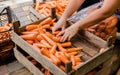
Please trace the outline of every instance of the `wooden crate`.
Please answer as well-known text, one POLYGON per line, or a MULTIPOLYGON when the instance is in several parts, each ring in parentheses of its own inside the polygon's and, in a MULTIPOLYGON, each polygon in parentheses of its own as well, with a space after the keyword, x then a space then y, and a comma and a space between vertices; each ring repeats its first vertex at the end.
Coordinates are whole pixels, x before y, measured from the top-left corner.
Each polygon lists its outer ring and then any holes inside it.
MULTIPOLYGON (((70 63, 66 64, 66 67, 67 73, 64 72, 51 62, 43 55, 40 53, 39 53, 30 45, 19 36, 21 32, 25 31, 25 27, 28 25, 18 28, 19 24, 19 22, 15 22, 14 24, 15 28, 14 27, 15 31, 16 32, 12 31, 12 39, 15 43, 16 44, 21 48, 27 53, 40 63, 41 65, 47 69, 52 73, 55 75, 84 75, 95 68, 96 67, 103 63, 107 60, 112 56, 113 49, 113 45, 111 45, 111 40, 109 44, 105 41, 98 37, 97 37, 94 35, 86 31, 82 31, 81 34, 77 34, 72 40, 73 45, 76 47, 81 47, 82 45, 83 49, 83 50, 79 53, 83 55, 82 58, 82 59, 84 62, 82 65, 78 66, 77 71, 73 71, 71 68, 70 63), (102 52, 99 52, 100 47, 101 48, 105 48, 106 49, 102 52)), ((43 19, 42 20, 32 23, 33 24, 39 24, 43 19)))
POLYGON ((17 60, 21 63, 31 72, 35 75, 44 75, 40 70, 27 59, 23 53, 22 54, 16 46, 14 49, 14 54, 17 60))

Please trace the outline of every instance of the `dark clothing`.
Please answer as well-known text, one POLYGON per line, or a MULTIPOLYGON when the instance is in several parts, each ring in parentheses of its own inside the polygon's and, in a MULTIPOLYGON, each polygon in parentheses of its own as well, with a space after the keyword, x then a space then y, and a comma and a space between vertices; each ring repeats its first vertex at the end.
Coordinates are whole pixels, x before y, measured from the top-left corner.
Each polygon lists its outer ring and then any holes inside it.
POLYGON ((85 1, 82 5, 78 10, 79 11, 84 8, 96 3, 100 2, 100 0, 85 0, 85 1))

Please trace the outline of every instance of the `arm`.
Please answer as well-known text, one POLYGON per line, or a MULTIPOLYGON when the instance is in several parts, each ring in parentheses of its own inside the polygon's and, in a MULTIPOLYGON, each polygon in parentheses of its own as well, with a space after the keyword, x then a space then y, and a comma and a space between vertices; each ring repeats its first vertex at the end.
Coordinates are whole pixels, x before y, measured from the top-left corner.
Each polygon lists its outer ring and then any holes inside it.
POLYGON ((85 18, 75 23, 75 25, 81 29, 88 27, 92 25, 94 25, 99 22, 108 17, 109 17, 114 14, 114 13, 119 6, 120 4, 120 0, 114 0, 108 1, 110 0, 105 0, 102 7, 99 9, 90 14, 85 18))
POLYGON ((62 18, 66 19, 70 16, 82 5, 85 0, 70 0, 61 18, 62 18))
POLYGON ((73 14, 81 5, 84 1, 85 0, 70 0, 63 14, 60 19, 52 29, 52 32, 56 31, 58 29, 62 28, 63 31, 66 27, 67 26, 66 23, 67 18, 73 14))

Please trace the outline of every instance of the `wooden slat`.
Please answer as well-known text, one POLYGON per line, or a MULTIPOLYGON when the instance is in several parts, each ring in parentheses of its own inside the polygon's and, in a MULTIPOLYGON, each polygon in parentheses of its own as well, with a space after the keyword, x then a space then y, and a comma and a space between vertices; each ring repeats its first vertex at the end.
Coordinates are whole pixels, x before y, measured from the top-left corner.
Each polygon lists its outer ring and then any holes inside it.
POLYGON ((30 7, 30 9, 29 9, 31 13, 32 13, 37 17, 40 19, 45 18, 41 15, 36 11, 34 11, 36 10, 32 8, 34 7, 30 7))
POLYGON ((44 75, 41 71, 28 60, 23 54, 18 51, 16 47, 14 49, 14 54, 17 60, 21 63, 29 70, 31 71, 29 72, 31 72, 35 75, 44 75))

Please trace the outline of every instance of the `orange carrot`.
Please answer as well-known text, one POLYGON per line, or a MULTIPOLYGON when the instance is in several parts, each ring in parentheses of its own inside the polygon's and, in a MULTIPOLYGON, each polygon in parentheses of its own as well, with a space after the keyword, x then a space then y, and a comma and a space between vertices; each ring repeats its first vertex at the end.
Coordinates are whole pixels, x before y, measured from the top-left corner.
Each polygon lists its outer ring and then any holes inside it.
POLYGON ((42 48, 41 51, 41 53, 49 58, 50 58, 50 52, 46 49, 48 48, 42 48))
POLYGON ((35 10, 39 10, 40 2, 39 0, 36 4, 35 9, 35 10))
POLYGON ((35 39, 34 40, 35 43, 39 43, 39 40, 35 39))
POLYGON ((75 58, 72 54, 71 57, 72 65, 75 66, 75 62, 76 64, 75 59, 75 58))
POLYGON ((53 18, 49 17, 48 18, 42 21, 39 25, 44 25, 49 23, 53 20, 51 19, 53 18))
POLYGON ((41 34, 41 35, 50 45, 54 46, 56 43, 54 41, 44 34, 41 34))
POLYGON ((71 42, 67 42, 60 44, 62 47, 68 47, 72 46, 71 42))
POLYGON ((44 39, 40 34, 38 35, 37 35, 36 39, 40 41, 44 39))
POLYGON ((66 52, 66 49, 62 47, 58 42, 57 45, 60 51, 62 52, 66 52))
POLYGON ((36 66, 37 65, 37 61, 35 60, 31 60, 30 62, 34 65, 36 66))
POLYGON ((47 41, 43 40, 39 41, 44 45, 49 48, 51 48, 51 47, 48 42, 47 44, 47 41))
POLYGON ((57 4, 56 7, 59 11, 63 12, 63 10, 59 4, 57 4))
POLYGON ((56 35, 60 33, 62 31, 54 31, 53 34, 56 35))
POLYGON ((38 32, 34 31, 35 32, 26 31, 21 33, 24 35, 29 34, 38 34, 38 32))
POLYGON ((75 62, 81 62, 81 59, 79 57, 75 57, 75 62))
POLYGON ((64 66, 62 65, 58 66, 61 67, 59 68, 65 72, 66 71, 64 66))
POLYGON ((84 49, 81 47, 79 48, 71 48, 67 49, 67 51, 65 52, 71 53, 69 52, 74 52, 84 49))
MULTIPOLYGON (((62 36, 58 36, 51 38, 54 40, 52 41, 59 42, 60 42, 60 40, 62 36)), ((62 47, 63 47, 63 46, 62 45, 62 47)))
POLYGON ((61 62, 57 57, 52 54, 50 54, 50 57, 53 61, 55 65, 57 65, 61 62))
POLYGON ((50 39, 54 38, 54 34, 53 36, 50 32, 46 32, 45 35, 46 35, 50 38, 52 38, 50 39))
POLYGON ((50 52, 51 54, 55 54, 56 52, 57 45, 55 45, 51 48, 50 52))
POLYGON ((27 27, 26 25, 26 30, 29 31, 37 28, 37 25, 28 25, 27 27))
POLYGON ((56 52, 55 56, 56 54, 56 58, 57 57, 65 64, 70 61, 69 60, 63 53, 64 52, 56 52))
POLYGON ((33 41, 31 40, 26 40, 26 42, 32 45, 33 43, 33 41))
POLYGON ((51 75, 50 70, 49 72, 48 70, 46 75, 51 75))
POLYGON ((105 48, 101 48, 99 52, 101 53, 102 52, 106 49, 105 48))
POLYGON ((43 44, 39 43, 34 43, 34 45, 38 46, 40 48, 45 48, 47 47, 43 44))
POLYGON ((28 34, 26 35, 20 35, 20 37, 26 40, 34 40, 36 38, 35 34, 28 34))
POLYGON ((41 49, 40 51, 40 48, 33 44, 32 46, 36 51, 40 53, 41 49))
POLYGON ((45 31, 41 28, 40 27, 38 24, 37 28, 39 32, 39 34, 45 33, 45 31))
POLYGON ((50 25, 48 24, 41 26, 41 28, 46 29, 50 29, 50 25))
POLYGON ((70 55, 75 55, 79 52, 69 52, 71 53, 67 53, 70 55))

